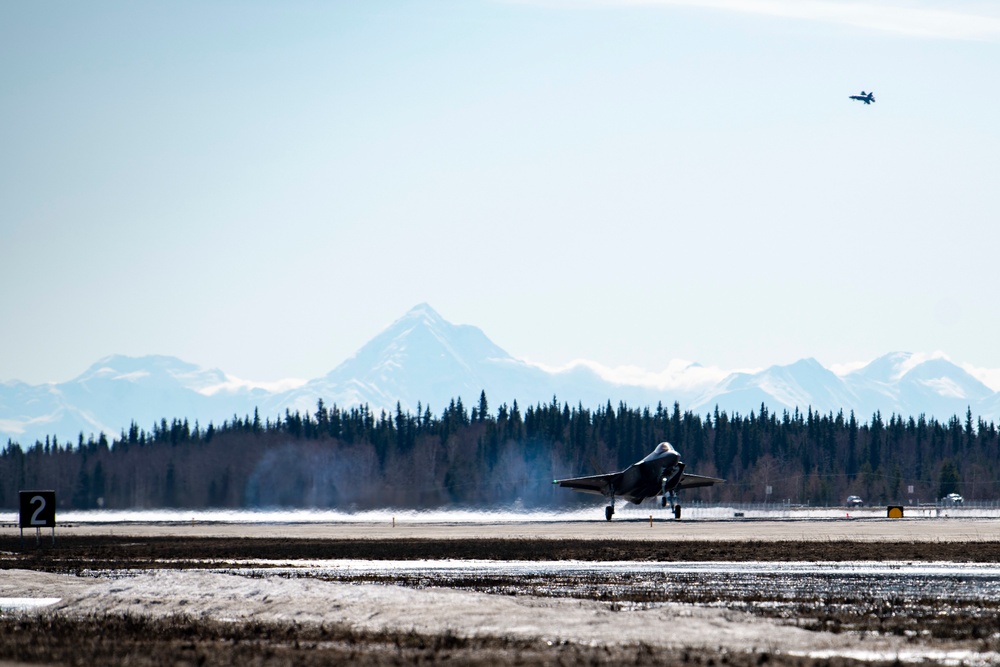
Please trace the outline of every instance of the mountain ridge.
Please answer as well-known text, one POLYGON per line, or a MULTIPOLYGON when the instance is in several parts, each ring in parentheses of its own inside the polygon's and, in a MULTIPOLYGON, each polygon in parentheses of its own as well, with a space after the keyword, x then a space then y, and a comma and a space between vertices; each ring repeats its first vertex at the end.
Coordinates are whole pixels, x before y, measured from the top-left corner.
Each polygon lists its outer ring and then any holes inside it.
POLYGON ((136 357, 113 355, 100 359, 68 382, 32 385, 14 380, 0 383, 0 437, 27 444, 54 434, 64 441, 101 432, 113 437, 133 421, 144 429, 164 418, 184 418, 205 424, 260 410, 262 416, 282 416, 286 410, 312 412, 318 400, 345 408, 367 403, 374 411, 429 409, 440 412, 452 399, 461 398, 468 407, 476 403, 482 390, 494 408, 516 400, 523 405, 558 400, 589 407, 622 402, 631 405, 681 404, 682 409, 704 414, 716 409, 747 414, 764 404, 772 412, 812 409, 823 413, 853 410, 862 422, 875 413, 948 418, 970 411, 990 422, 1000 414, 1000 395, 941 354, 891 352, 841 377, 811 357, 753 372, 730 372, 717 381, 696 362, 671 364, 676 377, 687 377, 665 389, 636 383, 616 383, 601 375, 598 364, 582 361, 554 371, 513 357, 495 343, 477 326, 451 324, 425 302, 412 308, 327 374, 290 388, 265 389, 258 384, 237 380, 218 369, 207 369, 165 354, 136 357))

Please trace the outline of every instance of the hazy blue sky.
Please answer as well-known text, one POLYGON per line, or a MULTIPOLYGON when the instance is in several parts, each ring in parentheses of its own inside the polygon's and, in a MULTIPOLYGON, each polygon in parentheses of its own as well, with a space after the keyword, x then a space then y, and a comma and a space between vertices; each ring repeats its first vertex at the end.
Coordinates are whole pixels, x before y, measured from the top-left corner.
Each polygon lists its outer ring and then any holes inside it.
POLYGON ((619 2, 430 0, 422 2, 4 2, 0 12, 0 380, 66 381, 106 354, 167 354, 257 380, 323 375, 416 303, 428 302, 451 322, 475 324, 514 356, 557 366, 578 358, 659 369, 676 357, 724 367, 756 367, 814 356, 827 365, 868 359, 890 351, 945 351, 955 361, 1000 369, 999 247, 1000 233, 1000 2, 672 1, 619 2), (863 89, 876 92, 870 107, 847 98, 863 89))

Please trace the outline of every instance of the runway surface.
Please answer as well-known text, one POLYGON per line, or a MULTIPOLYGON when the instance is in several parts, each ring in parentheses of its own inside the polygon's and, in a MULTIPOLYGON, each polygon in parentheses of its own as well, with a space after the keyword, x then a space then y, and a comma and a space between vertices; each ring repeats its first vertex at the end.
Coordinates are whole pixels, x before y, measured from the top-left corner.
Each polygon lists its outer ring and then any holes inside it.
MULTIPOLYGON (((404 516, 376 521, 310 522, 285 521, 228 523, 196 519, 163 522, 99 521, 62 523, 57 526, 56 536, 89 535, 118 535, 200 537, 276 537, 318 539, 557 539, 673 541, 800 541, 915 542, 1000 542, 1000 519, 962 518, 907 518, 899 519, 846 517, 835 519, 683 519, 679 521, 655 516, 651 522, 648 516, 606 521, 602 519, 481 522, 437 522, 409 520, 404 516)), ((0 536, 20 535, 16 525, 9 524, 0 529, 0 536)), ((43 536, 48 538, 51 531, 43 530, 43 536)))

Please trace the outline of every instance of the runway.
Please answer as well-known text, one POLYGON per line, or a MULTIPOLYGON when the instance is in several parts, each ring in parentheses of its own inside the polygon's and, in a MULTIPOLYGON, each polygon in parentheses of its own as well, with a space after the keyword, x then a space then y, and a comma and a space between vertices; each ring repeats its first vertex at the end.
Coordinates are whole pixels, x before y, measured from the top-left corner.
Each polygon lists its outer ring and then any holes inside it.
MULTIPOLYGON (((194 537, 277 537, 311 539, 549 539, 675 541, 799 541, 904 542, 1000 542, 1000 519, 943 517, 898 519, 849 517, 830 519, 683 519, 679 521, 655 515, 612 520, 553 519, 487 522, 430 521, 416 520, 402 515, 375 520, 331 521, 276 520, 229 522, 200 519, 160 521, 83 521, 62 523, 57 526, 56 536, 91 535, 120 535, 194 537)), ((20 535, 17 526, 9 524, 0 529, 0 536, 20 535)))

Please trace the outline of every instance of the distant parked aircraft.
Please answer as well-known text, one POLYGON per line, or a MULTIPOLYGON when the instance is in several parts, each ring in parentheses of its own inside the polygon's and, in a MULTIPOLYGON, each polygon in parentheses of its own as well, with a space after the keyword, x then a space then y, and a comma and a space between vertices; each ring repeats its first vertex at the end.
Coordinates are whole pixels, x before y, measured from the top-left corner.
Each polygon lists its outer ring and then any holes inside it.
POLYGON ((875 102, 873 95, 873 91, 866 94, 862 89, 860 95, 854 95, 850 96, 850 99, 861 101, 865 103, 866 105, 875 102))
POLYGON ((606 518, 609 522, 614 514, 615 497, 619 495, 637 505, 649 497, 661 496, 661 506, 665 507, 669 502, 676 518, 680 518, 681 507, 676 501, 676 491, 687 488, 710 486, 725 480, 684 473, 685 464, 680 461, 679 453, 667 442, 662 442, 648 455, 638 462, 619 472, 558 480, 553 480, 554 484, 579 491, 607 496, 610 504, 605 509, 606 518))

